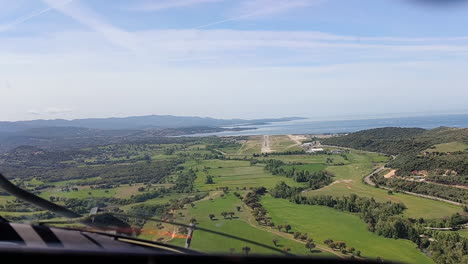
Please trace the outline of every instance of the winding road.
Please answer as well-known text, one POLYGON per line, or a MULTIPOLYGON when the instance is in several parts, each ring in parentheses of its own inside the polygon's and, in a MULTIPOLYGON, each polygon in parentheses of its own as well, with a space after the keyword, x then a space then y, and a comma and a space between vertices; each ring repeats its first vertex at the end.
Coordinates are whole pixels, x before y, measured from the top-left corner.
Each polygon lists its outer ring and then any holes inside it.
MULTIPOLYGON (((428 199, 440 201, 459 206, 465 206, 465 204, 460 203, 441 198, 433 196, 416 193, 412 192, 404 191, 399 191, 402 193, 428 199)), ((369 185, 372 186, 376 186, 376 184, 372 181, 371 177, 372 175, 380 172, 386 168, 382 166, 376 169, 370 174, 364 177, 364 182, 369 185)), ((382 189, 393 191, 394 191, 394 189, 384 186, 379 186, 381 185, 377 186, 382 189)))

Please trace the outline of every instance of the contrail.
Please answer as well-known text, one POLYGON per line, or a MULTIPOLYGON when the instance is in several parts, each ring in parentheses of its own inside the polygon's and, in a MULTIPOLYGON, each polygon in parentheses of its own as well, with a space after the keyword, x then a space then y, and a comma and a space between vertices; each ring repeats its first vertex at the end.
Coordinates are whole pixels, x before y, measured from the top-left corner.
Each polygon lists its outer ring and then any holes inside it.
MULTIPOLYGON (((42 9, 37 10, 33 12, 30 14, 22 16, 16 19, 8 24, 4 25, 0 25, 0 32, 6 31, 12 28, 29 20, 35 17, 39 16, 52 10, 56 8, 57 6, 49 6, 49 7, 42 9)), ((64 2, 60 5, 59 6, 63 6, 68 4, 72 2, 74 0, 69 0, 64 2)))
POLYGON ((198 29, 207 27, 215 25, 222 24, 227 22, 234 21, 252 16, 256 15, 263 12, 267 11, 269 10, 262 10, 247 14, 246 14, 232 18, 222 20, 206 24, 195 27, 192 29, 198 29))
POLYGON ((271 11, 275 11, 280 10, 286 6, 283 6, 279 8, 268 8, 260 10, 246 14, 235 17, 222 20, 206 24, 194 27, 194 28, 191 29, 198 29, 208 27, 215 25, 222 24, 227 22, 234 21, 249 17, 254 16, 258 14, 267 13, 271 11))

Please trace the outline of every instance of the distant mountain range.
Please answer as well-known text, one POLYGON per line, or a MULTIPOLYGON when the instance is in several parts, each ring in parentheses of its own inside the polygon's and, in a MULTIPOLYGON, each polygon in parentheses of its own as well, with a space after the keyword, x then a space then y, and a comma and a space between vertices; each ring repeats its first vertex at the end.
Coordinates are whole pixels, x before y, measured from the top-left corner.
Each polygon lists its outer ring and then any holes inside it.
POLYGON ((62 119, 48 120, 35 120, 27 121, 5 122, 0 122, 0 132, 17 132, 35 128, 54 127, 73 127, 108 130, 137 130, 154 129, 177 128, 200 127, 213 127, 230 126, 244 124, 249 124, 258 125, 273 122, 289 121, 293 120, 304 119, 299 117, 274 118, 249 120, 243 119, 218 119, 206 117, 178 116, 164 115, 150 115, 146 116, 139 116, 112 118, 95 118, 66 120, 62 119))
POLYGON ((0 122, 0 152, 8 151, 19 146, 32 146, 47 149, 56 149, 77 148, 89 146, 128 142, 135 142, 159 137, 189 135, 199 133, 206 133, 247 129, 236 127, 240 125, 259 125, 274 122, 281 122, 302 119, 298 117, 294 117, 271 119, 256 119, 252 120, 238 119, 219 119, 199 117, 174 116, 162 115, 152 115, 150 116, 141 116, 117 118, 98 118, 67 120, 58 119, 54 120, 40 120, 9 122, 0 122))

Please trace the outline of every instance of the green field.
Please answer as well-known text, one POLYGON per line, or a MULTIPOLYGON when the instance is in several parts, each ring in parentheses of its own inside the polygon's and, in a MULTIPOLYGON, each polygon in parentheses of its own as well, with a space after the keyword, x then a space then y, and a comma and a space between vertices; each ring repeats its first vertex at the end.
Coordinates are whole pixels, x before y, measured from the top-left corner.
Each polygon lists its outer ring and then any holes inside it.
POLYGON ((289 136, 283 135, 279 135, 277 136, 269 136, 270 140, 270 145, 271 149, 275 152, 294 151, 301 150, 302 148, 294 141, 289 138, 289 136))
POLYGON ((417 249, 415 244, 408 240, 384 238, 368 231, 365 223, 357 216, 321 206, 301 205, 294 204, 284 199, 275 199, 266 195, 262 200, 262 203, 267 210, 275 223, 280 224, 291 224, 293 231, 306 232, 319 243, 323 243, 324 239, 332 239, 336 241, 344 241, 348 245, 362 251, 363 257, 373 258, 380 257, 386 260, 399 261, 407 263, 433 263, 430 259, 417 249))
POLYGON ((289 178, 273 175, 265 171, 263 165, 250 165, 250 162, 246 161, 216 160, 206 160, 196 166, 199 170, 195 184, 196 188, 203 191, 210 190, 214 190, 219 187, 228 187, 232 189, 247 187, 259 187, 263 186, 269 188, 274 187, 279 181, 284 181, 293 186, 299 186, 301 185, 289 178), (205 184, 207 174, 213 176, 214 184, 205 184), (206 172, 200 169, 207 167, 206 172))
MULTIPOLYGON (((262 199, 262 204, 268 211, 268 215, 276 225, 290 224, 294 230, 289 233, 257 225, 250 208, 232 194, 237 192, 244 196, 255 187, 265 187, 271 189, 282 180, 290 186, 307 188, 309 182, 299 183, 294 180, 301 171, 315 172, 326 171, 333 175, 332 184, 316 190, 299 190, 297 194, 308 196, 321 195, 346 196, 352 194, 373 198, 379 202, 388 201, 404 203, 407 208, 401 217, 409 218, 442 219, 463 210, 458 206, 395 192, 389 195, 388 191, 363 184, 363 178, 389 161, 390 157, 376 153, 348 149, 344 149, 342 154, 299 154, 295 155, 275 154, 252 155, 260 154, 264 136, 252 136, 221 139, 196 139, 179 144, 132 144, 101 146, 87 149, 89 154, 79 152, 79 156, 63 162, 68 166, 87 167, 92 173, 80 180, 73 174, 63 177, 61 173, 49 182, 40 174, 24 178, 18 177, 15 182, 31 190, 40 190, 42 198, 61 197, 59 204, 65 204, 66 199, 103 198, 118 198, 122 200, 99 199, 110 209, 116 209, 115 200, 124 213, 135 205, 167 205, 164 211, 158 206, 153 214, 170 221, 159 225, 154 222, 131 222, 142 227, 141 238, 184 245, 184 231, 169 222, 173 221, 188 224, 191 218, 196 218, 200 227, 242 238, 238 239, 197 230, 193 237, 192 248, 203 252, 230 253, 242 254, 242 248, 248 245, 251 249, 250 254, 280 254, 289 247, 291 254, 333 257, 346 257, 340 252, 332 250, 323 244, 324 239, 347 242, 347 246, 359 250, 365 258, 373 259, 379 257, 388 260, 412 263, 433 263, 411 241, 402 239, 387 239, 368 231, 366 223, 354 214, 320 206, 298 205, 282 199, 275 199, 266 194, 262 199), (293 231, 307 232, 317 245, 316 251, 312 252, 306 249, 304 243, 293 239, 293 231), (299 173, 280 173, 291 177, 273 175, 265 169, 267 159, 281 160, 276 164, 286 171, 295 169, 299 173), (132 196, 151 192, 160 188, 167 188, 161 198, 161 191, 154 196, 148 196, 144 202, 131 204, 132 196), (119 175, 121 166, 138 165, 127 171, 136 178, 129 180, 126 174, 117 179, 110 176, 119 175), (93 168, 108 168, 113 168, 116 174, 94 173, 93 168), (180 199, 207 193, 207 197, 193 202, 195 206, 190 205, 192 201, 180 199), (222 211, 236 213, 233 219, 225 219, 220 215, 222 211), (207 183, 207 176, 213 176, 213 183, 207 183), (216 214, 216 220, 209 220, 209 214, 216 214), (229 192, 224 195, 222 188, 229 187, 229 192), (118 186, 110 189, 98 189, 106 186, 118 186), (272 243, 275 238, 279 241, 277 247, 272 243), (242 207, 241 211, 237 211, 237 206, 242 207), (256 241, 251 243, 242 239, 256 241), (160 198, 149 199, 156 196, 160 198)), ((298 143, 287 136, 270 136, 270 147, 275 152, 302 150, 298 143)), ((0 196, 0 205, 7 211, 17 210, 15 206, 29 206, 18 202, 11 196, 0 196)), ((467 146, 457 142, 436 145, 432 151, 453 151, 467 146)), ((29 216, 40 212, 0 212, 1 216, 14 217, 29 216)), ((69 209, 85 211, 86 202, 69 209)), ((466 230, 456 232, 468 238, 466 230)), ((156 208, 146 207, 149 211, 156 208)))
POLYGON ((308 191, 305 195, 317 195, 322 194, 338 196, 345 196, 353 193, 361 196, 372 197, 378 201, 383 201, 402 202, 409 208, 404 212, 405 216, 415 218, 423 217, 424 218, 442 218, 457 212, 461 212, 461 208, 451 204, 399 193, 395 193, 391 195, 385 190, 366 185, 362 181, 363 176, 370 174, 378 163, 371 162, 377 158, 373 155, 369 156, 368 154, 360 156, 354 154, 352 159, 356 160, 352 164, 341 166, 329 166, 326 170, 333 173, 335 176, 333 184, 318 190, 308 191))
MULTIPOLYGON (((197 226, 211 230, 254 241, 261 244, 281 250, 284 248, 290 248, 292 254, 333 257, 333 254, 326 252, 321 252, 311 253, 305 248, 304 244, 264 230, 256 225, 250 215, 249 209, 245 207, 241 201, 232 194, 228 194, 223 198, 216 196, 212 201, 208 200, 197 202, 195 208, 191 208, 183 211, 184 217, 177 218, 178 222, 188 223, 189 219, 193 218, 197 219, 197 226), (221 211, 231 211, 235 212, 235 216, 232 220, 228 218, 224 219, 221 215, 221 211), (217 220, 210 220, 208 214, 214 214, 217 220), (271 241, 278 238, 278 245, 276 248, 271 241), (237 212, 235 206, 242 206, 242 212, 237 212)), ((271 249, 232 238, 206 232, 202 231, 195 231, 192 242, 192 249, 199 250, 205 252, 222 253, 229 253, 231 248, 235 248, 234 253, 241 254, 241 247, 248 246, 251 248, 250 254, 282 254, 271 249)), ((179 245, 183 245, 184 239, 175 239, 172 243, 179 245)))
POLYGON ((434 145, 434 148, 430 148, 425 150, 427 152, 451 152, 464 151, 468 149, 468 144, 466 144, 462 142, 448 142, 450 143, 445 143, 434 145))
POLYGON ((281 166, 285 171, 289 171, 293 169, 293 168, 296 170, 302 170, 312 172, 318 172, 324 170, 327 166, 323 164, 319 163, 315 163, 313 164, 295 165, 287 165, 281 166))
POLYGON ((263 136, 250 136, 249 139, 242 143, 242 145, 237 152, 236 155, 251 155, 255 153, 260 153, 261 151, 263 136))

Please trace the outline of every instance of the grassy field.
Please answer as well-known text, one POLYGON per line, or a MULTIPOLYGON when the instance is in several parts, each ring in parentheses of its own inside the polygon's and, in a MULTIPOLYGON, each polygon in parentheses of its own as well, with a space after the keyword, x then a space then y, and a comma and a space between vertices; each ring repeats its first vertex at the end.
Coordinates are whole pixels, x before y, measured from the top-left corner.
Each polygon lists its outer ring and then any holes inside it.
POLYGON ((424 150, 427 152, 451 152, 464 151, 468 149, 468 145, 462 142, 448 142, 450 143, 446 143, 438 144, 434 146, 436 148, 431 148, 424 150))
MULTIPOLYGON (((189 219, 193 218, 197 219, 197 226, 211 230, 254 241, 261 244, 281 250, 284 248, 290 248, 292 254, 317 256, 324 257, 330 257, 335 256, 331 253, 318 251, 315 253, 310 253, 302 243, 285 238, 282 236, 268 232, 257 226, 250 218, 250 213, 248 208, 244 207, 238 198, 231 194, 227 194, 224 198, 217 196, 212 201, 208 200, 197 202, 194 208, 183 210, 184 217, 178 217, 177 222, 188 223, 189 219), (235 216, 232 220, 228 218, 224 219, 220 213, 224 211, 231 211, 235 212, 235 216), (217 220, 210 220, 208 214, 214 214, 217 220), (278 239, 278 246, 275 247, 272 242, 273 239, 278 239), (242 206, 241 212, 237 212, 236 206, 242 206)), ((242 253, 241 248, 247 246, 251 248, 250 254, 282 254, 271 249, 247 242, 198 230, 194 233, 191 248, 205 252, 221 253, 229 253, 232 247, 237 254, 242 253)), ((171 243, 182 245, 185 239, 176 239, 171 243)))
POLYGON ((263 165, 250 165, 250 162, 246 161, 218 160, 208 160, 200 162, 202 164, 195 166, 200 169, 197 173, 197 177, 195 181, 195 188, 201 190, 201 191, 214 190, 218 187, 228 187, 232 190, 233 189, 247 187, 259 187, 263 186, 269 188, 274 187, 279 181, 284 181, 293 186, 299 186, 301 185, 289 178, 273 175, 265 171, 263 165), (214 184, 205 184, 207 174, 213 176, 214 184), (205 168, 209 168, 204 171, 201 169, 205 168))
POLYGON ((467 238, 468 238, 468 230, 464 229, 462 230, 456 231, 458 232, 460 236, 467 238))
POLYGON ((266 157, 261 157, 258 159, 276 159, 281 160, 288 163, 294 163, 292 162, 299 163, 317 163, 326 164, 326 162, 327 158, 331 158, 333 159, 333 163, 337 164, 338 163, 349 164, 350 162, 344 159, 342 156, 338 155, 311 155, 306 154, 302 155, 283 155, 285 156, 270 155, 266 157))
POLYGON ((261 151, 263 136, 250 136, 249 139, 244 142, 237 152, 236 155, 251 155, 255 153, 260 153, 261 151))
MULTIPOLYGON (((143 193, 138 191, 138 188, 146 185, 143 184, 133 184, 132 186, 126 185, 121 185, 120 187, 105 189, 91 189, 89 185, 81 186, 77 186, 78 191, 73 191, 65 192, 60 189, 62 188, 53 188, 47 189, 40 194, 40 196, 47 199, 51 196, 59 197, 72 198, 104 197, 127 198, 133 195, 143 193)), ((169 184, 163 184, 161 185, 151 185, 155 188, 172 186, 169 184)), ((71 185, 67 184, 67 186, 75 186, 71 185)))
MULTIPOLYGON (((347 245, 361 251, 363 256, 370 258, 381 257, 386 260, 416 263, 432 263, 429 259, 420 252, 413 243, 407 240, 397 240, 380 237, 368 231, 365 223, 355 215, 320 206, 297 205, 281 199, 274 199, 266 195, 262 202, 276 225, 287 223, 292 225, 294 231, 307 232, 319 246, 323 246, 322 250, 312 253, 300 242, 292 239, 292 235, 273 229, 258 226, 251 216, 250 209, 231 193, 236 191, 245 195, 249 188, 263 186, 270 189, 282 180, 291 186, 306 187, 305 183, 297 183, 291 178, 271 174, 264 169, 265 164, 241 160, 260 153, 264 136, 251 136, 246 140, 232 139, 225 149, 221 143, 218 154, 223 153, 226 157, 239 158, 239 160, 220 159, 204 160, 198 157, 192 158, 191 154, 213 154, 209 140, 202 144, 168 144, 140 146, 126 145, 122 147, 111 146, 99 147, 100 151, 85 161, 92 162, 99 160, 124 160, 135 159, 127 162, 147 162, 136 159, 148 154, 153 161, 165 159, 180 158, 181 154, 186 154, 187 160, 182 165, 186 171, 190 168, 195 169, 197 177, 194 182, 194 190, 210 193, 208 197, 196 202, 194 208, 186 205, 186 209, 173 211, 176 221, 187 224, 191 218, 196 218, 199 226, 257 242, 267 246, 264 247, 244 241, 212 234, 198 230, 194 234, 192 248, 206 252, 233 252, 240 254, 242 247, 248 246, 252 249, 251 253, 281 254, 268 247, 273 247, 281 251, 289 247, 292 254, 336 257, 342 253, 335 254, 325 251, 330 249, 323 245, 323 239, 345 240, 347 245), (224 219, 221 215, 222 211, 235 212, 235 219, 224 219), (219 187, 229 187, 231 192, 222 197, 219 187), (214 184, 206 184, 207 175, 213 176, 214 184), (216 220, 210 220, 208 214, 216 214, 216 220), (273 246, 272 239, 278 239, 278 246, 273 246), (242 210, 238 212, 236 206, 241 206, 242 210)), ((306 170, 310 172, 327 171, 335 175, 333 184, 317 190, 303 192, 306 196, 322 194, 340 196, 352 194, 373 198, 379 201, 403 202, 407 207, 403 217, 443 218, 462 210, 458 206, 399 193, 390 194, 384 190, 365 185, 361 180, 376 168, 381 166, 389 160, 389 156, 354 150, 348 150, 341 155, 311 154, 295 155, 273 155, 254 157, 256 159, 276 159, 285 162, 284 169, 306 170)), ((89 181, 100 180, 99 176, 91 178, 48 183, 34 179, 23 182, 30 189, 46 184, 52 184, 56 186, 42 190, 41 196, 47 200, 50 196, 69 198, 110 197, 125 199, 140 193, 137 189, 146 185, 142 183, 130 185, 123 184, 119 187, 107 189, 90 189, 89 181), (63 187, 76 187, 79 191, 62 192, 63 187)), ((142 238, 154 240, 161 239, 179 245, 185 243, 178 227, 165 222, 162 229, 152 222, 147 222, 143 228, 142 238)), ((301 149, 296 142, 287 136, 270 136, 270 146, 272 150, 278 152, 301 149)), ((169 203, 173 200, 195 195, 191 193, 178 193, 174 192, 163 197, 152 199, 139 204, 159 205, 169 203)), ((173 168, 161 182, 165 182, 160 187, 171 188, 177 180, 179 168, 173 168)), ((459 142, 436 145, 435 151, 445 151, 466 148, 459 142)), ((20 216, 34 213, 1 212, 2 216, 20 216)), ((0 205, 12 201, 12 197, 0 196, 0 205)), ((131 204, 119 207, 125 211, 138 204, 131 204)), ((468 236, 466 231, 457 231, 463 236, 468 236)), ((91 168, 98 165, 80 164, 91 168)), ((152 189, 159 187, 154 184, 152 189)))
POLYGON ((314 164, 295 165, 287 165, 281 166, 285 171, 289 171, 293 169, 293 168, 296 170, 302 170, 312 172, 318 172, 323 170, 328 167, 327 166, 323 164, 319 163, 312 163, 314 164))
POLYGON ((274 152, 295 151, 303 149, 294 141, 289 138, 289 136, 285 135, 278 135, 276 136, 270 136, 270 147, 274 152))
POLYGON ((368 154, 362 155, 352 154, 353 164, 341 166, 330 166, 325 170, 332 172, 335 176, 333 184, 318 190, 308 191, 304 195, 317 195, 322 194, 338 196, 348 195, 353 193, 361 196, 372 197, 378 201, 383 201, 402 202, 409 208, 404 212, 405 216, 415 218, 423 217, 424 218, 442 218, 461 211, 461 207, 446 203, 399 193, 395 193, 391 195, 385 190, 380 189, 366 185, 362 182, 362 178, 366 175, 370 174, 378 164, 373 161, 380 160, 373 155, 368 154))
POLYGON ((280 224, 290 224, 294 231, 305 232, 317 242, 322 244, 325 239, 332 239, 336 241, 344 241, 349 246, 361 251, 364 257, 373 258, 380 257, 385 260, 398 261, 409 263, 433 263, 430 259, 417 249, 415 244, 408 240, 398 240, 381 237, 368 231, 365 223, 357 216, 321 206, 298 205, 282 199, 275 199, 269 196, 265 196, 262 200, 262 203, 267 210, 275 223, 280 224))

